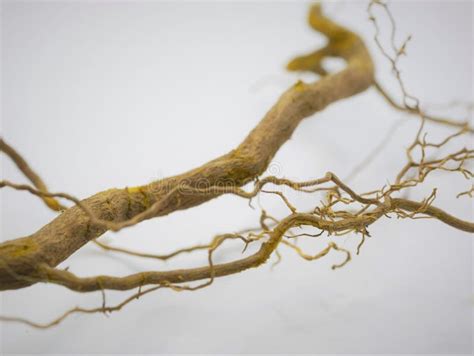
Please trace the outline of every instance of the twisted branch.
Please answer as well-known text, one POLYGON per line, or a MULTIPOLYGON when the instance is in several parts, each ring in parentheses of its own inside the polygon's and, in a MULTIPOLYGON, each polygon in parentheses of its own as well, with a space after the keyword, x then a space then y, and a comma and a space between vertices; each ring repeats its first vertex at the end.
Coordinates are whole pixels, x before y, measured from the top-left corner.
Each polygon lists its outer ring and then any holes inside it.
MULTIPOLYGON (((157 181, 147 185, 122 189, 109 189, 84 200, 80 203, 91 211, 90 215, 78 206, 69 208, 47 225, 32 235, 0 244, 0 258, 16 273, 22 275, 33 275, 40 264, 56 266, 85 244, 106 232, 108 226, 104 226, 103 221, 112 223, 119 228, 133 225, 146 219, 169 214, 177 210, 187 209, 219 196, 219 193, 197 194, 186 194, 180 191, 179 186, 199 187, 200 182, 205 182, 210 186, 218 186, 224 182, 231 182, 231 186, 242 186, 263 173, 276 152, 289 138, 302 120, 336 101, 352 96, 365 90, 373 83, 373 66, 372 61, 363 42, 357 35, 333 22, 322 14, 320 6, 316 5, 310 9, 310 24, 314 29, 327 36, 329 41, 326 47, 331 53, 346 60, 347 66, 344 70, 327 76, 316 82, 310 84, 299 82, 286 91, 260 122, 236 149, 197 168, 177 176, 157 181)), ((30 283, 15 279, 4 267, 0 267, 0 289, 4 290, 24 287, 30 283)))
MULTIPOLYGON (((474 158, 474 150, 465 148, 427 160, 427 149, 438 151, 456 138, 473 131, 467 124, 427 116, 421 111, 418 99, 406 91, 397 66, 398 58, 404 54, 408 39, 399 48, 395 43, 395 22, 386 4, 379 0, 373 0, 368 7, 370 15, 373 6, 380 5, 384 8, 392 26, 391 45, 394 56, 384 50, 378 38, 379 28, 374 16, 370 18, 376 28, 375 41, 392 65, 392 69, 400 85, 404 106, 395 107, 421 117, 420 127, 413 142, 407 149, 407 161, 393 181, 380 189, 358 193, 330 171, 320 178, 302 182, 272 176, 259 178, 277 151, 289 138, 302 120, 334 102, 357 94, 374 85, 388 101, 393 101, 374 80, 373 63, 362 40, 355 34, 324 17, 318 4, 310 9, 309 24, 328 38, 328 44, 316 52, 296 58, 287 65, 290 70, 308 70, 322 75, 321 80, 310 84, 298 82, 283 94, 262 120, 236 149, 191 171, 142 186, 120 189, 110 189, 83 200, 65 193, 49 193, 42 181, 15 150, 0 139, 0 147, 30 180, 34 186, 13 183, 6 180, 0 181, 0 186, 28 192, 39 197, 53 210, 65 210, 54 220, 32 235, 0 244, 0 290, 21 288, 40 282, 57 284, 78 292, 100 291, 102 295, 102 306, 97 308, 73 308, 49 323, 41 324, 14 317, 0 317, 1 320, 22 322, 34 327, 45 328, 56 325, 73 313, 108 313, 119 310, 134 299, 161 288, 170 288, 176 291, 192 291, 209 286, 218 277, 234 274, 262 265, 275 253, 280 261, 281 257, 277 249, 281 245, 290 248, 307 261, 317 260, 329 254, 331 250, 345 254, 345 259, 331 268, 336 269, 345 266, 351 259, 351 252, 331 241, 318 254, 309 254, 296 245, 299 237, 318 239, 325 233, 332 238, 349 234, 358 234, 362 237, 356 252, 360 252, 372 224, 384 217, 396 216, 401 219, 433 218, 454 228, 474 234, 474 223, 460 219, 432 205, 436 198, 436 190, 422 201, 414 201, 393 196, 397 193, 418 186, 434 171, 457 172, 470 180, 474 176, 466 165, 474 158), (133 251, 104 244, 96 239, 109 230, 115 231, 138 224, 142 221, 198 205, 223 194, 233 194, 250 201, 259 194, 277 194, 292 212, 283 219, 275 219, 262 210, 260 228, 218 235, 208 244, 196 245, 167 254, 156 254, 133 251), (81 278, 69 271, 55 267, 90 240, 107 251, 127 254, 138 257, 167 260, 183 253, 205 250, 208 254, 208 264, 200 267, 165 271, 146 271, 121 277, 102 275, 81 278), (267 185, 282 186, 304 193, 325 192, 325 201, 308 212, 300 212, 282 191, 262 189, 267 185), (224 242, 229 240, 242 241, 244 254, 248 245, 259 242, 260 248, 252 254, 226 263, 214 264, 211 256, 224 242), (450 135, 438 143, 428 142, 424 127, 426 120, 461 128, 458 132, 450 135), (116 306, 107 306, 105 290, 133 290, 139 290, 116 306), (346 69, 330 75, 322 66, 322 59, 335 56, 344 59, 347 64, 346 69), (318 234, 294 233, 293 228, 312 227, 318 230, 318 234), (54 197, 72 201, 76 206, 66 209, 54 197), (248 192, 240 187, 254 180, 254 188, 248 192), (203 281, 196 285, 186 285, 197 281, 203 281), (415 152, 419 152, 420 159, 415 159, 415 152)), ((472 196, 472 188, 457 196, 472 196)), ((354 175, 368 160, 355 168, 354 175)))

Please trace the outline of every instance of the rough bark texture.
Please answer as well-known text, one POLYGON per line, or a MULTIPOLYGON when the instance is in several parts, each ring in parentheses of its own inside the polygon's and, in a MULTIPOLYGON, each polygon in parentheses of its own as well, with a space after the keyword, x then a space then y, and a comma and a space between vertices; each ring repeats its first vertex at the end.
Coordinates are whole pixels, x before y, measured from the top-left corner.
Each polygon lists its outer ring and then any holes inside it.
MULTIPOLYGON (((314 6, 309 20, 313 28, 326 35, 329 41, 327 46, 321 50, 324 56, 337 56, 346 60, 347 66, 344 70, 324 77, 315 83, 309 84, 299 82, 285 92, 259 123, 236 149, 222 156, 186 173, 138 187, 121 189, 112 189, 98 193, 82 202, 98 219, 116 222, 122 222, 141 214, 152 205, 164 200, 155 213, 147 218, 166 215, 174 211, 193 207, 216 197, 218 193, 200 194, 187 194, 173 189, 184 182, 187 186, 195 187, 202 181, 211 186, 223 181, 232 182, 235 186, 240 186, 254 179, 263 173, 279 148, 289 139, 301 120, 323 109, 328 105, 339 100, 355 95, 367 89, 373 84, 374 70, 371 58, 362 40, 355 34, 324 17, 319 7, 314 6)), ((39 265, 44 264, 53 267, 63 261, 85 244, 103 234, 107 229, 103 226, 91 223, 87 214, 77 205, 64 211, 55 219, 35 233, 29 236, 5 242, 0 245, 0 289, 3 290, 23 287, 32 283, 17 277, 35 275, 39 265)), ((306 69, 305 65, 318 65, 323 56, 315 54, 289 64, 294 69, 306 69)))
MULTIPOLYGON (((410 161, 398 176, 395 184, 385 191, 377 191, 375 197, 357 194, 332 173, 318 180, 300 183, 269 177, 269 183, 285 184, 295 189, 331 182, 351 198, 350 202, 357 202, 366 206, 358 213, 339 212, 338 219, 329 213, 299 213, 285 200, 292 214, 278 222, 272 230, 262 227, 269 238, 254 255, 226 263, 213 265, 211 254, 225 239, 237 236, 222 236, 209 246, 209 265, 200 268, 166 271, 149 271, 121 277, 101 276, 81 278, 72 273, 54 268, 87 243, 110 229, 116 230, 139 223, 143 220, 165 215, 178 210, 191 208, 227 192, 232 192, 248 198, 254 193, 239 193, 236 189, 262 174, 278 150, 289 138, 302 120, 339 100, 356 95, 373 85, 390 101, 374 80, 374 66, 363 41, 355 34, 324 17, 319 6, 313 6, 309 18, 311 26, 329 39, 325 47, 305 56, 299 57, 288 64, 290 70, 308 70, 323 75, 321 79, 311 84, 299 82, 287 90, 259 123, 236 149, 191 171, 142 186, 108 190, 81 201, 64 194, 58 195, 76 201, 76 206, 65 210, 55 219, 34 234, 0 244, 0 290, 21 288, 40 281, 56 283, 81 292, 109 289, 128 290, 150 284, 164 286, 205 279, 211 280, 198 287, 187 288, 192 290, 210 284, 214 277, 229 275, 260 265, 266 261, 281 242, 295 249, 303 258, 311 260, 324 256, 332 249, 347 252, 347 258, 341 266, 350 260, 350 253, 331 242, 325 250, 314 256, 306 255, 282 237, 295 226, 311 226, 331 234, 352 231, 362 234, 362 244, 367 233, 367 227, 385 215, 393 213, 400 217, 413 217, 420 214, 434 218, 457 229, 474 233, 474 223, 461 220, 431 205, 436 192, 422 202, 393 198, 389 194, 422 182, 429 173, 436 169, 461 172, 468 179, 473 173, 463 167, 465 161, 473 158, 474 151, 465 149, 438 160, 414 162, 411 157, 411 151, 418 146, 424 151, 427 146, 440 147, 453 138, 472 129, 465 124, 444 119, 428 117, 418 110, 398 109, 419 114, 423 121, 415 141, 407 151, 410 161), (460 132, 452 135, 440 144, 429 144, 419 137, 425 120, 461 128, 460 132), (326 57, 340 57, 346 61, 347 67, 336 74, 327 74, 320 62, 326 57), (418 167, 418 177, 405 179, 405 175, 412 167, 418 167), (445 163, 450 161, 460 163, 456 168, 445 167, 445 163), (217 189, 230 186, 234 190, 217 189)), ((0 185, 28 191, 41 197, 54 211, 62 208, 51 194, 47 195, 46 186, 15 150, 0 139, 0 150, 4 151, 39 190, 2 181, 0 185)), ((472 190, 460 194, 471 195, 472 190)))

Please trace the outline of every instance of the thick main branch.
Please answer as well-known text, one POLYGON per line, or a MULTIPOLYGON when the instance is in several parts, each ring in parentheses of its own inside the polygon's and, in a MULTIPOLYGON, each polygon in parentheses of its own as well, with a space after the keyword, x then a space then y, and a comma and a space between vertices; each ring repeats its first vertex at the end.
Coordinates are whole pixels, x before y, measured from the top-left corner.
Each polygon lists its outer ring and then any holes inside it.
MULTIPOLYGON (((314 83, 308 84, 299 82, 286 91, 260 122, 236 149, 191 171, 143 186, 121 189, 112 189, 99 193, 81 202, 99 219, 114 222, 122 222, 141 215, 145 218, 162 216, 177 210, 186 209, 200 204, 216 197, 219 193, 199 194, 186 194, 174 188, 183 183, 191 187, 196 187, 204 181, 207 185, 212 186, 224 182, 230 182, 236 186, 241 186, 262 174, 278 150, 290 137, 300 122, 305 118, 323 109, 331 103, 357 94, 365 90, 373 84, 374 70, 371 58, 362 40, 355 34, 324 17, 319 6, 313 6, 310 15, 310 23, 313 28, 326 36, 329 41, 324 50, 327 55, 342 57, 347 63, 346 68, 337 73, 326 76, 314 83), (150 206, 158 207, 149 217, 146 213, 150 206)), ((20 275, 34 275, 42 264, 54 267, 63 261, 89 241, 96 238, 106 232, 107 228, 99 224, 91 223, 90 217, 78 205, 66 210, 48 224, 30 236, 0 243, 0 290, 14 289, 26 286, 32 283, 16 277, 20 275)))

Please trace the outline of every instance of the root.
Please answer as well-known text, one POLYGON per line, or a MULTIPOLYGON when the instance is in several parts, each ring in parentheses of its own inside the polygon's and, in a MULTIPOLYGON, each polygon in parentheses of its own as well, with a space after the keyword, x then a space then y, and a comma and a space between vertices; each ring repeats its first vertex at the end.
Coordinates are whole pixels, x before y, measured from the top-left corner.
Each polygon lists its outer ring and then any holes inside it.
MULTIPOLYGON (((72 314, 111 313, 119 310, 135 299, 162 288, 178 291, 194 291, 211 285, 216 278, 234 274, 263 265, 274 255, 277 259, 274 265, 281 261, 280 247, 285 246, 307 261, 319 260, 330 255, 331 250, 341 253, 345 259, 332 265, 332 269, 342 268, 351 261, 353 251, 340 247, 334 240, 349 234, 361 235, 355 252, 357 256, 370 235, 369 226, 384 218, 398 217, 390 220, 431 218, 465 232, 474 233, 474 223, 460 219, 435 206, 437 189, 420 202, 402 198, 400 194, 418 186, 433 172, 462 175, 468 181, 474 176, 468 167, 474 157, 474 149, 464 147, 441 153, 461 137, 474 131, 465 123, 428 116, 420 108, 420 102, 404 85, 398 65, 399 58, 404 55, 409 38, 397 46, 395 21, 387 5, 379 0, 372 0, 367 9, 376 32, 373 40, 390 63, 403 97, 403 105, 397 104, 374 79, 373 63, 362 40, 355 34, 325 17, 317 4, 310 9, 309 24, 328 38, 328 45, 310 54, 298 57, 288 64, 289 70, 308 70, 319 74, 323 77, 315 83, 298 82, 284 93, 263 119, 236 149, 189 172, 141 186, 106 190, 82 201, 68 193, 51 193, 19 154, 0 139, 0 147, 17 165, 33 185, 19 184, 4 180, 0 181, 0 187, 28 192, 40 198, 53 210, 64 211, 55 219, 32 235, 0 244, 0 290, 22 288, 39 282, 56 284, 81 293, 100 291, 103 303, 97 308, 72 308, 49 323, 41 324, 14 317, 0 317, 0 320, 20 322, 36 328, 47 328, 58 324, 72 314), (312 180, 298 181, 272 176, 260 177, 277 151, 288 139, 301 121, 336 101, 362 92, 373 85, 394 108, 419 116, 420 126, 406 152, 406 162, 386 185, 361 193, 348 182, 373 160, 392 133, 343 180, 331 172, 312 180), (196 206, 224 194, 231 194, 250 201, 260 194, 276 194, 289 210, 287 216, 277 219, 262 209, 258 228, 216 235, 208 244, 195 245, 166 254, 156 254, 134 251, 102 243, 97 239, 107 231, 116 231, 133 226, 145 220, 196 206), (104 251, 166 261, 181 254, 208 251, 208 264, 199 267, 159 271, 153 270, 122 276, 99 275, 84 277, 55 267, 91 240, 104 251), (241 258, 214 265, 212 255, 227 241, 240 241, 243 245, 241 258), (324 193, 324 199, 307 212, 300 211, 283 192, 283 188, 307 194, 313 202, 315 193, 324 193), (457 127, 458 131, 437 142, 430 142, 424 126, 427 121, 457 127), (379 38, 380 28, 372 10, 377 6, 381 7, 389 20, 391 31, 389 50, 384 48, 379 38), (324 233, 331 239, 326 247, 316 254, 306 252, 296 244, 299 238, 320 238, 324 233), (337 73, 327 73, 321 62, 328 57, 340 57, 346 61, 348 67, 337 73), (106 290, 130 291, 139 289, 118 305, 107 306, 106 290), (69 200, 74 206, 66 209, 56 198, 69 200), (299 228, 313 228, 317 233, 295 232, 299 228), (254 253, 246 252, 251 243, 259 247, 254 253), (241 187, 252 182, 254 186, 247 190, 241 187)), ((470 189, 456 196, 474 196, 474 185, 470 189)))

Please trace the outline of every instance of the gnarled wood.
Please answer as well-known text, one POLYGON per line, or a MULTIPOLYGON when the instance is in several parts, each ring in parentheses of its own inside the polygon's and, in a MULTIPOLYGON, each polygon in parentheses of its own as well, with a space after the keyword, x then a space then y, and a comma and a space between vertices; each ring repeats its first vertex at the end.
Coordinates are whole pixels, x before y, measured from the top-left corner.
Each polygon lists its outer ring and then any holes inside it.
MULTIPOLYGON (((240 186, 254 179, 263 173, 279 148, 289 139, 301 120, 323 109, 331 103, 357 94, 365 90, 373 84, 374 76, 374 67, 370 56, 362 40, 355 34, 323 16, 320 7, 317 5, 311 8, 310 23, 312 27, 326 36, 330 40, 324 49, 325 55, 342 57, 347 63, 347 67, 340 72, 326 76, 314 83, 310 84, 299 82, 287 90, 259 123, 236 149, 191 171, 146 185, 138 187, 121 189, 112 189, 98 193, 82 202, 99 219, 114 222, 123 222, 135 217, 142 219, 165 215, 177 210, 186 209, 200 204, 216 197, 218 193, 200 194, 187 194, 174 188, 184 183, 192 188, 204 181, 210 186, 217 185, 221 182, 231 182, 236 186, 240 186), (160 208, 147 215, 147 210, 151 205, 160 208)), ((80 207, 76 206, 66 210, 48 224, 32 235, 2 243, 0 247, 0 290, 20 288, 32 284, 17 276, 35 275, 39 265, 56 266, 89 241, 103 234, 108 229, 98 224, 91 224, 90 219, 80 207)), ((290 64, 291 69, 306 69, 298 59, 290 64)), ((324 56, 318 56, 317 60, 311 63, 316 66, 324 56)))

